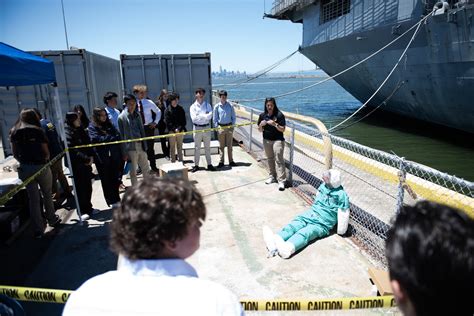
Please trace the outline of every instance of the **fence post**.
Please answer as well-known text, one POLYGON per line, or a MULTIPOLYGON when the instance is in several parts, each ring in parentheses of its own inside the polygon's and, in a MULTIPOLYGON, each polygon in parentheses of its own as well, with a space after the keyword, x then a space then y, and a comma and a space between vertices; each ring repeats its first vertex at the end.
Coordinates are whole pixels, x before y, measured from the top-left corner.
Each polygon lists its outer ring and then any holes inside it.
POLYGON ((249 152, 253 151, 252 150, 252 139, 253 123, 253 111, 254 113, 253 107, 250 112, 250 120, 251 124, 249 126, 249 146, 248 144, 249 152))
POLYGON ((404 187, 406 176, 406 168, 405 161, 404 157, 401 157, 400 159, 398 175, 399 179, 398 189, 397 200, 396 213, 398 214, 400 211, 403 205, 404 197, 404 187))
POLYGON ((295 126, 294 124, 290 122, 291 130, 290 144, 289 169, 289 174, 288 181, 287 181, 289 186, 293 186, 292 181, 293 183, 293 165, 294 153, 295 133, 295 126))

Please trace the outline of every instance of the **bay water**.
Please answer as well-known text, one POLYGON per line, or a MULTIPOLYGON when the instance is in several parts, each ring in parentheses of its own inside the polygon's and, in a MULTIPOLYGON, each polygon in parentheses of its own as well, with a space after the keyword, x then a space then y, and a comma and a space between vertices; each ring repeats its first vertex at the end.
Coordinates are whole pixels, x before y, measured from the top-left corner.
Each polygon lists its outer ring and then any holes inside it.
MULTIPOLYGON (((336 130, 335 135, 343 137, 364 145, 394 154, 470 181, 474 181, 474 135, 396 115, 379 109, 357 123, 357 121, 373 110, 369 108, 363 110, 353 118, 336 130)), ((281 110, 300 114, 316 118, 322 121, 328 129, 342 121, 356 111, 362 104, 332 79, 326 82, 306 90, 276 99, 277 105, 281 110)), ((263 112, 265 97, 270 97, 303 88, 327 78, 322 71, 313 77, 269 77, 261 78, 239 85, 234 83, 242 83, 246 79, 224 78, 213 79, 213 89, 227 89, 229 100, 239 100, 239 103, 256 108, 263 112), (257 101, 244 101, 251 99, 261 99, 257 101)))

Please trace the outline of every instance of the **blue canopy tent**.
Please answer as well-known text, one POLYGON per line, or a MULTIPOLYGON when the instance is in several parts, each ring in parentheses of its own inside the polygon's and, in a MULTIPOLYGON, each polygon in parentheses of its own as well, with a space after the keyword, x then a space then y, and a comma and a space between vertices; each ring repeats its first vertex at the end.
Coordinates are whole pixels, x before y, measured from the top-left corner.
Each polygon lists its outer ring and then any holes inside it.
POLYGON ((22 51, 4 43, 0 42, 0 86, 21 86, 52 83, 56 81, 54 66, 53 62, 43 58, 22 51))
MULTIPOLYGON (((54 64, 52 61, 27 53, 4 43, 0 41, 0 86, 22 86, 54 83, 55 89, 55 109, 58 118, 63 117, 59 99, 59 93, 56 84, 56 80, 54 64)), ((66 149, 68 144, 65 139, 64 129, 62 120, 59 119, 57 124, 66 149)), ((75 194, 76 206, 80 221, 82 224, 82 219, 78 201, 77 194, 75 194)), ((72 165, 70 159, 68 150, 66 154, 70 167, 72 165)), ((75 184, 73 176, 73 189, 77 193, 75 184)), ((70 172, 73 175, 71 167, 70 172)))

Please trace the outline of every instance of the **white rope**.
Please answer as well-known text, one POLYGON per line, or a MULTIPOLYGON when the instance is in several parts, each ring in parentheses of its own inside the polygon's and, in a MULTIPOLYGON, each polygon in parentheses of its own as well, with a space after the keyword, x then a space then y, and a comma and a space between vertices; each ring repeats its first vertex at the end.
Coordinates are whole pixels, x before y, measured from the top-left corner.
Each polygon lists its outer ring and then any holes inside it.
MULTIPOLYGON (((429 17, 429 14, 419 21, 398 37, 393 40, 372 54, 346 69, 338 73, 323 80, 297 90, 292 91, 278 95, 272 97, 278 98, 296 93, 306 90, 323 83, 333 79, 341 75, 357 66, 378 54, 385 49, 397 41, 405 35, 416 27, 420 25, 425 20, 429 17)), ((262 101, 266 98, 256 98, 254 99, 245 99, 235 100, 235 102, 251 102, 262 101)))
POLYGON ((429 15, 425 17, 417 23, 417 27, 406 47, 400 56, 398 60, 387 76, 384 80, 376 90, 369 98, 365 103, 360 106, 357 110, 344 120, 328 130, 328 132, 331 132, 338 127, 346 122, 350 119, 355 115, 369 103, 381 89, 385 84, 391 76, 405 55, 408 49, 415 38, 422 23, 429 15))

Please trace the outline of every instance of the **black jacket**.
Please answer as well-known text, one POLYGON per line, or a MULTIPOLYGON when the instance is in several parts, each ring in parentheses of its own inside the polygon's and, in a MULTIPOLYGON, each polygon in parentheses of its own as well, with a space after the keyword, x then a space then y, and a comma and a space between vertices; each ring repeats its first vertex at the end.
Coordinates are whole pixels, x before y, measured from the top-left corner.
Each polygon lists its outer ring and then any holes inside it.
MULTIPOLYGON (((91 122, 88 129, 89 136, 92 143, 103 143, 116 141, 121 140, 120 134, 117 130, 111 123, 104 126, 98 126, 91 122)), ((121 148, 119 144, 115 144, 113 145, 106 145, 94 147, 95 159, 96 163, 106 164, 109 160, 122 159, 122 155, 121 148)))
MULTIPOLYGON (((90 139, 86 131, 81 127, 75 128, 71 126, 66 124, 65 129, 66 138, 68 147, 72 147, 82 145, 90 144, 90 139)), ((86 164, 90 162, 90 158, 94 155, 92 148, 88 147, 84 148, 76 149, 71 149, 69 152, 72 165, 82 165, 86 164)))
POLYGON ((174 133, 177 128, 180 132, 185 132, 186 130, 186 117, 184 109, 178 104, 175 108, 171 106, 171 105, 166 108, 165 113, 165 118, 164 119, 168 129, 169 133, 174 133))

